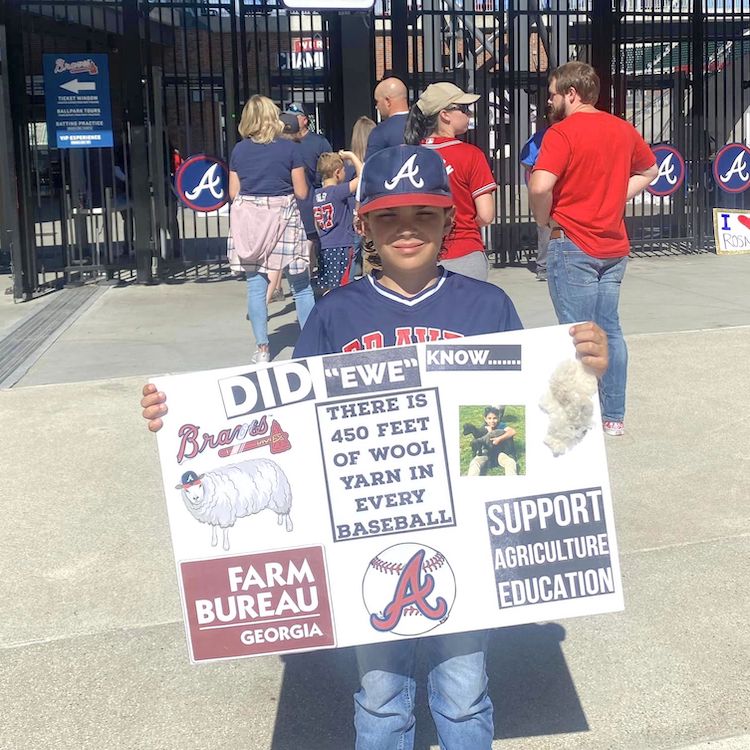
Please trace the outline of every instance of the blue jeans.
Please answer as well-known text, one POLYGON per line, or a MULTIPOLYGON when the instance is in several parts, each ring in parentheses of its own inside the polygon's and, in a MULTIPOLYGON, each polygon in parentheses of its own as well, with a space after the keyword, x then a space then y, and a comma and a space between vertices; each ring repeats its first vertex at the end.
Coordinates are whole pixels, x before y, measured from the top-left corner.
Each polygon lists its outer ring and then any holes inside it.
POLYGON ((628 355, 627 348, 620 325, 618 308, 621 283, 626 269, 627 257, 599 259, 585 253, 566 237, 550 240, 547 260, 548 282, 550 295, 560 324, 593 320, 607 333, 609 349, 609 367, 600 382, 599 390, 603 421, 624 421, 628 355))
POLYGON ((427 651, 429 670, 427 687, 429 705, 437 731, 440 747, 444 750, 490 750, 493 738, 493 707, 487 691, 486 658, 488 635, 487 631, 480 631, 356 647, 356 652, 362 688, 354 695, 355 705, 356 750, 411 750, 414 744, 415 720, 413 713, 416 691, 414 676, 417 644, 427 651))
MULTIPOLYGON (((267 274, 256 272, 247 272, 248 315, 257 345, 268 345, 268 311, 266 297, 269 282, 267 274)), ((294 275, 285 268, 284 272, 290 284, 296 308, 299 325, 303 327, 314 305, 314 297, 308 270, 294 275)))

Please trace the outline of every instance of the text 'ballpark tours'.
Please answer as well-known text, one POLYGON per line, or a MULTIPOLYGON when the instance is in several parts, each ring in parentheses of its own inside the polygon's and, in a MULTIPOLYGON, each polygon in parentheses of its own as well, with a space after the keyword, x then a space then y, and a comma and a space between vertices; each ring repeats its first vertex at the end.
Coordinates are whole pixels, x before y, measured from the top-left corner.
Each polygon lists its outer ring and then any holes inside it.
POLYGON ((169 413, 157 438, 191 660, 200 661, 347 646, 505 626, 620 610, 624 605, 595 378, 577 362, 567 326, 560 326, 158 378, 153 382, 168 395, 169 413))

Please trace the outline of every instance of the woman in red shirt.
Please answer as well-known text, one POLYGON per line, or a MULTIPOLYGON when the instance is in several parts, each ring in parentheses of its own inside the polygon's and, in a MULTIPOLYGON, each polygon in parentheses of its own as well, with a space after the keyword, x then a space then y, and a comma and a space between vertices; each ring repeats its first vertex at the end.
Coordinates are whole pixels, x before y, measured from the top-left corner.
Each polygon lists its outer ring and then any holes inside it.
POLYGON ((455 227, 445 241, 439 263, 449 270, 484 281, 488 275, 488 262, 480 228, 494 222, 496 183, 487 159, 480 149, 459 139, 468 130, 470 119, 470 106, 479 99, 479 95, 466 93, 450 82, 438 82, 430 85, 411 109, 406 123, 405 142, 411 145, 422 145, 437 151, 446 165, 456 209, 455 227))

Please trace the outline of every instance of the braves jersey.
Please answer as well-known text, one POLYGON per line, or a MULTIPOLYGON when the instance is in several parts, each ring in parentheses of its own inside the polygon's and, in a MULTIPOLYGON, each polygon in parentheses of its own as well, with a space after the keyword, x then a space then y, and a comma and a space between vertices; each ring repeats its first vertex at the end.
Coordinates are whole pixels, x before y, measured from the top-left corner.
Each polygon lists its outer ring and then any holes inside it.
POLYGON ((348 247, 354 244, 356 239, 356 234, 353 227, 353 211, 350 200, 351 194, 349 182, 343 182, 338 184, 314 189, 313 212, 316 227, 322 248, 348 247))
POLYGON ((514 306, 507 294, 494 285, 441 269, 437 283, 413 297, 405 297, 384 287, 371 275, 332 291, 317 302, 306 322, 294 351, 294 358, 458 338, 468 336, 522 329, 522 325, 514 306))
POLYGON ((485 250, 480 230, 476 222, 476 208, 474 200, 478 196, 496 191, 497 187, 494 176, 483 152, 477 147, 454 138, 438 137, 431 137, 422 141, 422 145, 436 151, 442 158, 446 165, 456 209, 455 225, 453 231, 445 241, 445 253, 442 257, 446 259, 458 258, 479 250, 485 250))
POLYGON ((382 149, 402 144, 404 143, 404 133, 408 112, 395 113, 377 125, 371 132, 368 139, 366 152, 364 161, 382 149))

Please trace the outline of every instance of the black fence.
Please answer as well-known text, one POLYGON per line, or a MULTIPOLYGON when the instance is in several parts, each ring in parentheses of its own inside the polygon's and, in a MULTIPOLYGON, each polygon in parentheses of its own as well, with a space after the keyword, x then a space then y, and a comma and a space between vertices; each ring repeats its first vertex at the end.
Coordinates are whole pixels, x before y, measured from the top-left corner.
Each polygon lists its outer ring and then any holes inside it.
POLYGON ((236 127, 243 102, 254 93, 263 93, 282 105, 298 101, 336 148, 347 144, 352 123, 361 113, 373 116, 372 85, 388 73, 404 78, 413 99, 432 80, 449 80, 482 95, 468 137, 489 155, 498 184, 497 219, 487 238, 492 260, 499 264, 533 259, 537 233, 529 212, 525 176, 519 161, 522 146, 542 123, 549 69, 572 58, 592 62, 604 80, 600 106, 631 121, 651 144, 672 144, 685 159, 685 179, 679 190, 663 198, 646 192, 627 206, 626 217, 635 253, 701 253, 713 246, 712 207, 745 207, 747 193, 723 193, 714 183, 710 164, 725 143, 744 143, 749 136, 750 0, 629 0, 613 3, 585 0, 380 0, 372 12, 352 14, 291 12, 277 0, 52 0, 37 2, 0 2, 1 44, 9 63, 0 76, 0 137, 6 147, 2 167, 14 177, 2 189, 2 251, 13 259, 14 293, 19 300, 57 284, 95 279, 212 278, 226 273, 227 209, 200 214, 179 203, 172 184, 178 161, 201 152, 226 160, 238 136, 236 127), (113 145, 105 148, 56 149, 47 135, 43 55, 64 53, 107 54, 109 65, 113 145))

